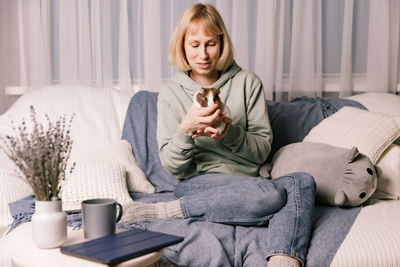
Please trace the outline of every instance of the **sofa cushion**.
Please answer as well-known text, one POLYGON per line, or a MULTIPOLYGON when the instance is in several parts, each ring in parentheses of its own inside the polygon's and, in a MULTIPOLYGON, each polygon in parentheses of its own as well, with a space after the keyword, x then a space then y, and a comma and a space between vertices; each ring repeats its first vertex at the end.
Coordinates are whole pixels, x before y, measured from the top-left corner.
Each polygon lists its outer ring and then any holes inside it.
POLYGON ((73 162, 77 163, 88 162, 108 162, 119 163, 125 167, 127 176, 126 175, 128 190, 131 192, 154 193, 155 191, 153 186, 147 179, 144 173, 137 165, 136 159, 133 155, 132 149, 128 141, 124 140, 119 140, 119 141, 105 146, 100 148, 74 155, 70 161, 70 167, 73 162))
POLYGON ((375 165, 383 153, 396 139, 400 137, 400 125, 398 118, 383 114, 359 109, 351 107, 344 107, 331 116, 325 119, 310 131, 303 141, 324 143, 336 146, 348 148, 355 146, 363 154, 369 157, 375 165))
POLYGON ((390 116, 385 114, 362 110, 349 107, 345 107, 313 128, 303 141, 324 143, 336 146, 350 148, 354 146, 362 153, 370 158, 372 162, 382 170, 382 176, 378 180, 377 191, 371 198, 390 199, 396 199, 400 197, 400 157, 399 146, 393 143, 400 138, 400 122, 399 117, 390 116))
MULTIPOLYGON (((82 153, 102 147, 117 142, 121 139, 121 134, 127 107, 131 97, 130 93, 115 90, 82 86, 70 86, 54 85, 31 91, 21 96, 4 114, 0 116, 0 135, 2 136, 14 134, 11 123, 13 120, 15 125, 19 125, 23 118, 26 120, 28 129, 32 127, 29 116, 30 112, 30 105, 34 106, 40 123, 47 126, 46 113, 52 122, 65 115, 68 119, 75 113, 71 128, 71 135, 73 142, 71 154, 71 158, 82 153)), ((0 187, 1 191, 0 206, 0 233, 4 232, 12 220, 8 207, 8 203, 24 197, 32 193, 32 191, 27 183, 21 180, 17 180, 16 175, 17 171, 13 162, 8 159, 0 148, 0 187)), ((145 190, 152 190, 148 183, 145 190)))
POLYGON ((400 96, 393 94, 385 93, 371 92, 369 93, 365 93, 352 96, 345 98, 356 101, 362 104, 369 110, 374 112, 381 113, 393 116, 400 116, 400 96))
POLYGON ((382 177, 378 181, 377 191, 380 192, 380 197, 375 198, 379 198, 400 199, 400 145, 395 144, 391 144, 385 151, 377 162, 377 166, 382 169, 382 177))
POLYGON ((82 201, 87 199, 96 198, 112 198, 117 200, 120 204, 124 205, 128 203, 132 200, 129 194, 126 182, 126 169, 122 164, 110 162, 103 162, 96 161, 92 162, 78 162, 75 167, 72 173, 68 174, 62 186, 61 194, 63 210, 80 210, 82 201))
POLYGON ((74 143, 71 152, 72 154, 97 148, 121 139, 122 128, 126 111, 131 96, 128 92, 123 92, 112 89, 108 89, 78 86, 49 86, 29 92, 21 97, 11 106, 7 112, 0 117, 0 135, 13 134, 10 122, 12 119, 16 125, 20 124, 24 117, 27 122, 28 130, 32 125, 29 116, 30 112, 29 107, 33 105, 39 119, 39 123, 48 124, 44 114, 47 114, 52 122, 64 115, 68 118, 75 114, 72 122, 71 131, 71 136, 74 143))
POLYGON ((366 107, 355 101, 347 99, 324 98, 316 97, 312 98, 308 97, 300 97, 288 102, 289 101, 267 101, 268 114, 273 134, 273 140, 270 152, 266 161, 266 163, 270 163, 275 153, 282 147, 288 144, 302 141, 312 128, 322 121, 324 118, 328 117, 336 112, 344 106, 350 106, 362 109, 366 107))

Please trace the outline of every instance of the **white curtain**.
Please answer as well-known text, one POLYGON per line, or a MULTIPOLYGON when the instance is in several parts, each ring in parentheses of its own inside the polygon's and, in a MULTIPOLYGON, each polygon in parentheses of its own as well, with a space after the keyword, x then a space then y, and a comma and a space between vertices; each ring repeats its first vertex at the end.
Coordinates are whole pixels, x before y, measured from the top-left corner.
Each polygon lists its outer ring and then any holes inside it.
POLYGON ((5 87, 13 85, 20 85, 21 76, 19 72, 19 58, 18 41, 19 37, 17 28, 18 22, 16 14, 18 13, 17 9, 17 5, 5 0, 0 0, 0 115, 7 110, 7 109, 18 97, 13 95, 11 96, 5 94, 5 87))
POLYGON ((367 66, 366 85, 368 90, 387 91, 394 92, 399 80, 399 53, 400 7, 400 0, 386 0, 384 1, 370 1, 369 28, 367 66))
MULTIPOLYGON (((399 56, 400 4, 399 0, 255 0, 250 1, 233 0, 200 1, 217 7, 225 21, 235 47, 235 59, 241 67, 255 71, 263 81, 267 98, 279 100, 303 95, 320 96, 329 91, 339 92, 338 96, 346 96, 358 91, 395 92, 399 81, 399 56)), ((34 88, 51 83, 81 84, 102 87, 116 87, 122 90, 132 91, 138 86, 142 89, 158 91, 161 84, 173 75, 174 69, 168 64, 167 53, 169 39, 180 16, 185 9, 197 1, 159 0, 18 0, 8 2, 14 2, 17 20, 19 61, 20 84, 34 88)))

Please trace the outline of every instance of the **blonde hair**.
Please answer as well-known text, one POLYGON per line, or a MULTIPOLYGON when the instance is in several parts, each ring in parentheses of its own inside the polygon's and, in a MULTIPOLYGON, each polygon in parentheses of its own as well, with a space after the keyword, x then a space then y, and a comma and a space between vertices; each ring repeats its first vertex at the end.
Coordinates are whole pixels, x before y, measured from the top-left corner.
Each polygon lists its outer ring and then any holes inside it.
POLYGON ((233 47, 222 18, 217 10, 212 5, 206 4, 206 5, 198 3, 191 6, 184 12, 176 28, 169 45, 169 60, 171 64, 184 71, 190 70, 191 68, 187 60, 184 48, 184 39, 189 26, 193 24, 203 24, 208 34, 221 36, 221 51, 219 60, 216 66, 216 70, 221 71, 225 71, 233 62, 233 47))

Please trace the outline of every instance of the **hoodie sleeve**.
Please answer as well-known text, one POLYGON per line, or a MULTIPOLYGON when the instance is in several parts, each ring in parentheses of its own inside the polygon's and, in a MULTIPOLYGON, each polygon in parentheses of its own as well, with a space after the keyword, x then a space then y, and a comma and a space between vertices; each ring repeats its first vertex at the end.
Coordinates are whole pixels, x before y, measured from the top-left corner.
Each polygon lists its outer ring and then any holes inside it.
POLYGON ((192 157, 194 152, 195 143, 191 135, 184 134, 179 127, 181 119, 178 114, 174 112, 174 108, 166 98, 164 93, 160 90, 157 107, 158 108, 157 135, 157 140, 159 148, 159 154, 161 162, 164 168, 171 174, 178 177, 187 170, 192 161, 192 157))
POLYGON ((246 111, 244 122, 245 123, 237 123, 233 120, 232 124, 222 141, 225 146, 229 147, 231 152, 256 164, 262 164, 266 159, 271 149, 272 137, 272 131, 269 120, 263 86, 258 77, 254 75, 249 75, 246 79, 245 89, 246 101, 245 99, 246 111))

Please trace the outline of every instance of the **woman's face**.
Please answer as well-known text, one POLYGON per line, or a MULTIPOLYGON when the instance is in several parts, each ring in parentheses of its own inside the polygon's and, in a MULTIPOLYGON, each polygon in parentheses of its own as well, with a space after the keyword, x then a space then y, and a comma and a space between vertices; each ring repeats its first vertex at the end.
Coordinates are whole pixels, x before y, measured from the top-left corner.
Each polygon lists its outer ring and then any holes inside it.
POLYGON ((187 60, 192 69, 191 78, 203 85, 210 85, 218 79, 218 71, 215 69, 219 59, 220 55, 221 41, 219 35, 209 35, 201 24, 191 24, 188 29, 185 35, 184 47, 187 60))

